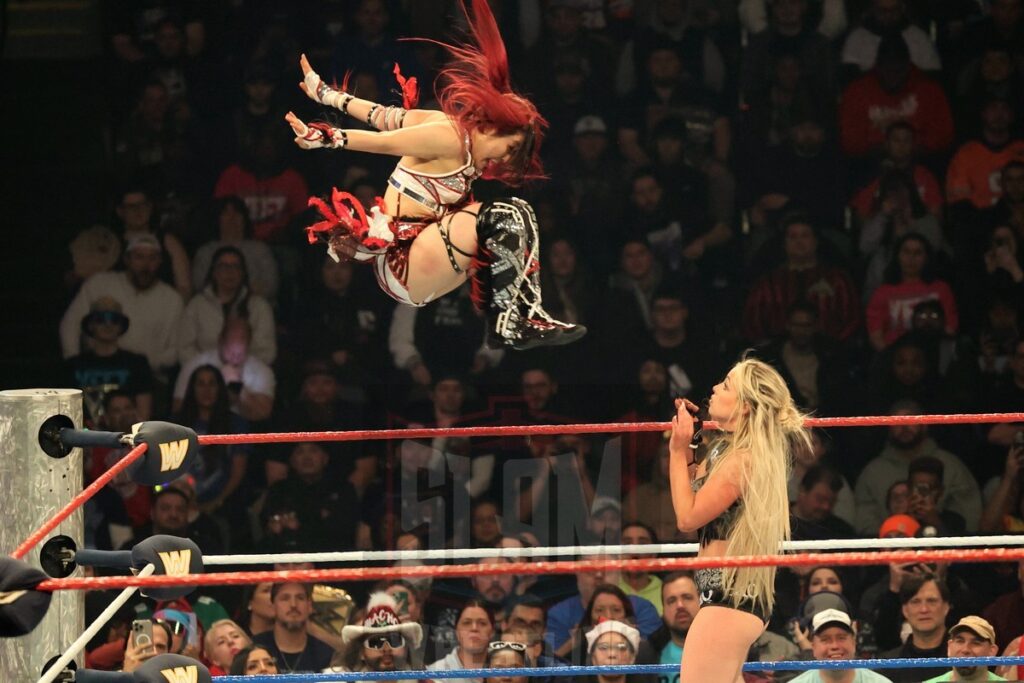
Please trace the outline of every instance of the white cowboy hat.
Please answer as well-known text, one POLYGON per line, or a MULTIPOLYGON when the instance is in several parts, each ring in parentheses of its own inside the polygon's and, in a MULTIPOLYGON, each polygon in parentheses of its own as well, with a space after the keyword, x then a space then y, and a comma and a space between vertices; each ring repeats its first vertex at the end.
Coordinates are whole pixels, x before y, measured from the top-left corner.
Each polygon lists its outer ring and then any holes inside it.
POLYGON ((372 635, 396 632, 401 634, 412 648, 418 647, 422 638, 422 626, 416 622, 402 623, 397 615, 398 609, 397 604, 392 596, 383 592, 376 592, 371 595, 367 607, 366 614, 362 625, 348 625, 342 628, 342 639, 346 644, 364 635, 372 635))

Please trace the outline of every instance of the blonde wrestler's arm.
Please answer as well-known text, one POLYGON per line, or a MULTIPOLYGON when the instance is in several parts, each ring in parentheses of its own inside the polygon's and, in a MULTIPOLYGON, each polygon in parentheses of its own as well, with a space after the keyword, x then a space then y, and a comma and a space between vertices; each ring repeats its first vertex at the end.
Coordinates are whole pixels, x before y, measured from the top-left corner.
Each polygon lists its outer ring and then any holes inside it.
POLYGON ((677 527, 680 531, 689 532, 700 528, 718 516, 732 505, 740 497, 741 466, 742 460, 734 454, 723 461, 714 477, 710 478, 697 493, 692 490, 689 470, 693 451, 690 446, 693 435, 693 418, 682 399, 677 399, 677 413, 673 418, 673 426, 670 444, 670 486, 677 527))
POLYGON ((464 154, 462 142, 455 129, 447 119, 435 121, 391 131, 371 131, 330 128, 327 134, 316 128, 311 128, 290 111, 285 117, 295 133, 295 143, 305 149, 326 147, 429 160, 444 159, 462 160, 464 154))
MULTIPOLYGON (((1008 681, 1014 681, 1018 680, 1015 674, 1017 667, 1013 665, 998 666, 995 670, 996 675, 1001 676, 1008 681)), ((1003 657, 1009 657, 1018 655, 1020 648, 1020 641, 1024 636, 1020 636, 1010 642, 1002 654, 1003 657)))

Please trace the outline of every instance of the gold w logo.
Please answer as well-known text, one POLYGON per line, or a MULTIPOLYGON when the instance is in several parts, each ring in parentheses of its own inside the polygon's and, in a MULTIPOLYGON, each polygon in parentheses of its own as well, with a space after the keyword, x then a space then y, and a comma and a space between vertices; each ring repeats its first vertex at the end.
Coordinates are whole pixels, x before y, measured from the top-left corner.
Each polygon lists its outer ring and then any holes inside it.
POLYGON ((188 449, 188 438, 160 444, 161 462, 161 471, 168 471, 178 469, 182 464, 186 456, 188 449))
POLYGON ((164 669, 160 672, 168 683, 197 683, 198 679, 198 667, 194 665, 184 667, 178 667, 171 669, 164 669))
POLYGON ((24 595, 29 592, 26 590, 18 590, 16 591, 0 591, 0 606, 11 604, 24 595))
POLYGON ((164 567, 164 573, 168 576, 175 576, 188 575, 191 558, 191 549, 185 549, 183 550, 157 553, 164 567))

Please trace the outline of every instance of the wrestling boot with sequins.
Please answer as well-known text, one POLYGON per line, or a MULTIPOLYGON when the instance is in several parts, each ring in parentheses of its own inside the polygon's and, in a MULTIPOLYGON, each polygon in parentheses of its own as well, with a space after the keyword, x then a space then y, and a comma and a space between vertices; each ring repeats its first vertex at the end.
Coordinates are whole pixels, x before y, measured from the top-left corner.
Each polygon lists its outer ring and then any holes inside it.
POLYGON ((481 259, 474 284, 475 297, 487 314, 488 324, 487 345, 491 348, 510 346, 518 351, 537 347, 563 345, 576 341, 586 334, 585 326, 557 321, 543 309, 539 273, 539 237, 537 220, 532 208, 527 202, 517 198, 504 198, 483 203, 477 219, 477 233, 481 259))

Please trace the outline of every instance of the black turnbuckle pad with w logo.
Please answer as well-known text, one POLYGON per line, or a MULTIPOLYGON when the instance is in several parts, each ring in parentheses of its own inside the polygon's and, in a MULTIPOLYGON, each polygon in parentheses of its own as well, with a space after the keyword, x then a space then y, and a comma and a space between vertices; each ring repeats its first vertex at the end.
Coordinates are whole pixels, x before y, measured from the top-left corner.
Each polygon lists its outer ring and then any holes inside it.
POLYGON ((146 443, 148 448, 144 457, 129 469, 132 479, 138 483, 152 486, 171 481, 187 473, 199 453, 198 437, 193 429, 167 422, 149 421, 134 425, 131 433, 133 445, 146 443))
POLYGON ((194 430, 177 424, 158 421, 148 421, 134 425, 130 433, 77 429, 70 426, 70 420, 61 416, 55 416, 43 423, 39 436, 40 445, 50 457, 64 457, 75 448, 129 448, 145 443, 148 447, 146 453, 127 470, 133 480, 141 485, 152 486, 169 482, 189 472, 199 453, 198 438, 194 430))
MULTIPOLYGON (((196 543, 190 539, 167 535, 154 535, 138 543, 129 551, 104 551, 83 549, 76 552, 75 561, 79 566, 94 566, 127 569, 138 572, 151 563, 155 566, 154 574, 160 576, 184 576, 204 573, 204 566, 202 553, 196 543)), ((170 600, 182 597, 192 592, 196 586, 173 586, 175 587, 149 588, 144 590, 144 594, 158 600, 170 600)))

